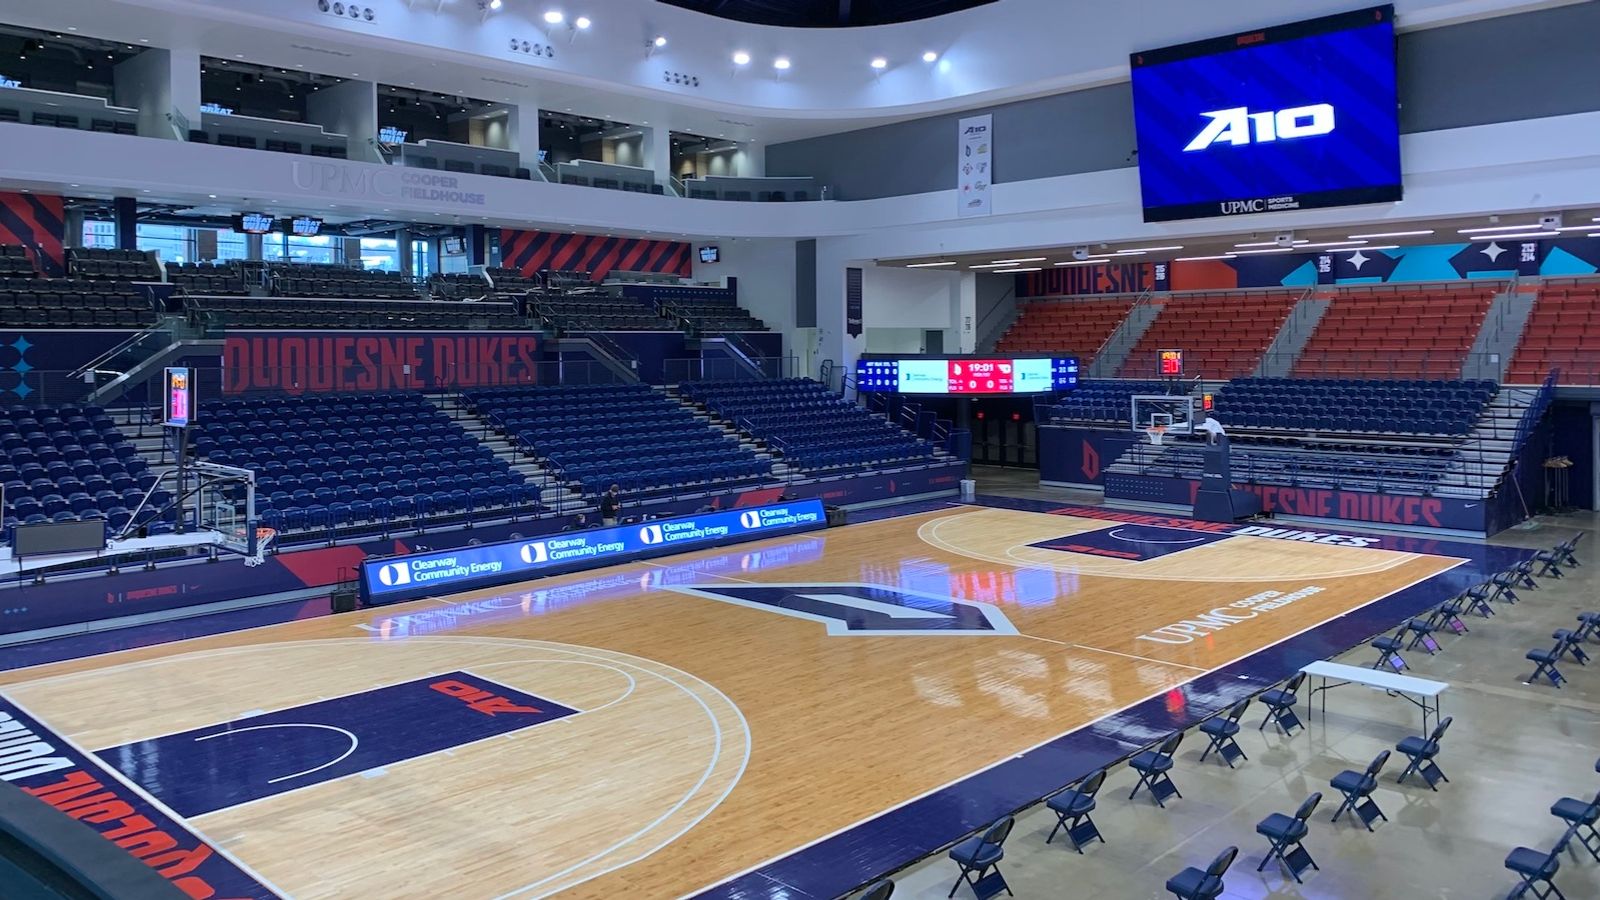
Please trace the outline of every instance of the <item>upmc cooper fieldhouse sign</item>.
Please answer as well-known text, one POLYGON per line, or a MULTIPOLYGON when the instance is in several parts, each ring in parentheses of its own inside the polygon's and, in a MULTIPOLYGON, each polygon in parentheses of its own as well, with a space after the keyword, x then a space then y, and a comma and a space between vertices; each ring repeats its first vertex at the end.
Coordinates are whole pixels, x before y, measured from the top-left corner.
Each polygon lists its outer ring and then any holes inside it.
POLYGON ((818 500, 805 500, 792 503, 746 508, 515 541, 369 560, 362 563, 360 585, 367 604, 383 604, 509 583, 551 573, 578 570, 722 544, 820 528, 827 524, 823 504, 818 500))

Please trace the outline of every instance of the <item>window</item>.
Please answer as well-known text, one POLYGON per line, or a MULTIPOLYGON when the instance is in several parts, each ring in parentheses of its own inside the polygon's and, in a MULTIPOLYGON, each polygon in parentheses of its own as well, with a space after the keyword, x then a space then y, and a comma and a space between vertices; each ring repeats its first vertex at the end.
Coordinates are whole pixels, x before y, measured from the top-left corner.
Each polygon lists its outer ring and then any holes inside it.
POLYGON ((411 244, 412 262, 412 273, 415 278, 426 279, 432 272, 430 262, 429 243, 425 240, 413 240, 411 244))
POLYGON ((169 263, 181 263, 195 260, 195 244, 193 230, 182 226, 139 224, 136 227, 136 248, 142 251, 154 251, 159 259, 169 263))
POLYGON ((392 239, 370 238, 361 238, 360 243, 361 260, 364 268, 371 270, 400 271, 400 259, 397 240, 392 239))
POLYGON ((263 236, 263 259, 269 261, 280 261, 314 263, 342 263, 342 239, 324 235, 307 237, 282 234, 268 234, 263 236))
POLYGON ((217 260, 248 259, 248 250, 247 235, 229 230, 219 230, 217 232, 217 260))
POLYGON ((85 220, 83 225, 82 246, 86 248, 95 248, 116 249, 115 224, 109 221, 95 221, 85 220))

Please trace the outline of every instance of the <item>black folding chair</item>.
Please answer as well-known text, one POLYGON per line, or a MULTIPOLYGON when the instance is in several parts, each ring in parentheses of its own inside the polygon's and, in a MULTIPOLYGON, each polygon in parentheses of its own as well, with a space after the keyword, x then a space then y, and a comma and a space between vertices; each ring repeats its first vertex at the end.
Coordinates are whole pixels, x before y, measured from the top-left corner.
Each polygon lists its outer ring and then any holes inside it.
POLYGON ((1257 730, 1263 730, 1268 722, 1272 722, 1287 736, 1292 734, 1294 728, 1303 726, 1294 711, 1298 701, 1297 692, 1306 679, 1305 673, 1300 672, 1290 679, 1283 688, 1265 691, 1260 696, 1260 702, 1269 708, 1269 712, 1257 730))
POLYGON ((1450 781, 1436 764, 1435 759, 1440 750, 1440 741, 1453 721, 1453 717, 1446 717, 1440 721, 1432 732, 1426 736, 1412 736, 1402 739, 1396 746, 1397 750, 1408 757, 1409 763, 1397 779, 1397 783, 1404 783, 1407 777, 1415 772, 1422 776, 1431 789, 1436 790, 1436 781, 1450 781))
POLYGON ((1297 883, 1301 882, 1300 873, 1307 867, 1320 870, 1301 843, 1309 830, 1308 820, 1322 800, 1321 792, 1313 792, 1300 806, 1292 816, 1276 813, 1271 814, 1256 826, 1257 833, 1267 837, 1271 845, 1268 853, 1258 866, 1257 872, 1262 871, 1267 863, 1275 859, 1279 860, 1290 873, 1297 883))
POLYGON ((1141 787, 1148 787, 1151 795, 1158 805, 1164 808, 1164 799, 1169 796, 1183 797, 1169 775, 1174 763, 1174 755, 1184 736, 1182 731, 1171 733, 1156 749, 1147 749, 1136 754, 1129 760, 1129 766, 1139 773, 1139 779, 1128 798, 1132 800, 1141 787))
POLYGON ((1008 895, 1012 893, 999 872, 998 863, 1004 858, 1003 845, 1014 825, 1014 817, 1006 816, 994 822, 981 834, 960 842, 949 851, 948 856, 959 865, 960 872, 947 897, 953 897, 955 892, 965 881, 979 898, 993 897, 1003 888, 1008 895))
POLYGON ((1093 840, 1105 841, 1089 815, 1096 807, 1096 795, 1103 785, 1108 772, 1102 768, 1090 774, 1075 788, 1064 791, 1049 798, 1046 802, 1047 807, 1058 816, 1058 821, 1047 838, 1047 844, 1051 843, 1059 830, 1065 828, 1068 837, 1076 851, 1082 854, 1082 845, 1093 840))
POLYGON ((1386 750, 1378 754, 1363 772, 1348 770, 1342 771, 1331 780, 1330 784, 1345 797, 1331 820, 1336 823, 1345 810, 1353 811, 1367 829, 1372 832, 1371 821, 1376 818, 1388 819, 1371 797, 1378 784, 1378 776, 1390 756, 1390 751, 1386 750))
POLYGON ((1214 716, 1201 723, 1198 730, 1207 735, 1209 739, 1208 745, 1202 753, 1199 761, 1203 762, 1214 749, 1230 768, 1233 768, 1233 760, 1237 758, 1248 759, 1235 740, 1240 730, 1239 721, 1251 702, 1247 698, 1238 703, 1224 715, 1214 716))

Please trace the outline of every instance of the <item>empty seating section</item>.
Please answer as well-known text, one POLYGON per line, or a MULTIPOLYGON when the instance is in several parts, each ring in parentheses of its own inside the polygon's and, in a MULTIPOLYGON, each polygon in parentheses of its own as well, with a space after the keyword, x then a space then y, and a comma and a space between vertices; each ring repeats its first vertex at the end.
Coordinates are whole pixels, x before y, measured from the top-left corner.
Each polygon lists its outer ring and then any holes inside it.
POLYGON ((242 296, 249 293, 249 288, 241 265, 229 262, 200 262, 167 265, 168 281, 187 294, 217 296, 242 296))
POLYGON ((1293 374, 1309 377, 1328 376, 1422 378, 1455 378, 1461 376, 1463 364, 1499 286, 1460 285, 1433 289, 1411 288, 1348 288, 1335 295, 1294 365, 1293 374))
POLYGON ((770 463, 740 445, 737 439, 716 430, 668 397, 642 384, 486 389, 465 394, 468 402, 482 415, 587 497, 598 495, 615 482, 631 495, 668 491, 705 490, 772 478, 770 463))
POLYGON ((559 294, 548 293, 539 295, 534 299, 534 307, 538 315, 552 326, 564 332, 637 331, 676 331, 674 323, 658 315, 655 311, 628 298, 602 293, 559 294))
POLYGON ((37 273, 25 247, 18 245, 0 245, 0 278, 22 277, 27 278, 34 277, 37 273))
POLYGON ((142 328, 155 321, 153 300, 132 283, 67 279, 45 279, 30 277, 0 277, 0 326, 19 327, 92 328, 142 328))
POLYGON ((190 297, 187 308, 193 317, 216 325, 249 328, 281 328, 286 327, 364 329, 515 329, 525 327, 525 322, 513 304, 501 302, 459 302, 416 300, 345 300, 260 297, 190 297))
POLYGON ((151 521, 171 500, 165 492, 156 491, 141 511, 146 492, 158 479, 104 410, 96 407, 65 406, 56 408, 14 407, 0 412, 0 482, 4 487, 6 537, 12 525, 92 519, 105 520, 113 535, 129 524, 138 510, 141 523, 151 521))
POLYGON ((1064 395, 1048 408, 1049 422, 1089 421, 1096 422, 1113 422, 1131 427, 1132 407, 1132 395, 1163 395, 1168 393, 1166 384, 1157 381, 1123 380, 1094 380, 1082 382, 1077 390, 1064 395))
MULTIPOLYGON (((1231 441, 1231 469, 1235 481, 1309 488, 1400 493, 1482 495, 1468 490, 1440 490, 1439 485, 1448 478, 1458 485, 1464 468, 1453 448, 1425 448, 1403 449, 1395 446, 1302 443, 1291 447, 1260 444, 1249 438, 1238 438, 1231 441)), ((1150 461, 1141 474, 1199 480, 1204 469, 1204 450, 1199 445, 1170 444, 1150 461)))
POLYGON ((1047 353, 1074 355, 1080 359, 1081 366, 1087 367, 1127 314, 1134 299, 1125 297, 1116 299, 1027 301, 1022 304, 1020 315, 996 345, 996 351, 1004 353, 1047 353))
POLYGON ((485 270, 485 274, 493 283, 494 290, 499 293, 523 293, 539 289, 543 286, 539 278, 525 276, 515 269, 499 267, 490 267, 485 270))
POLYGON ((1301 432, 1352 432, 1378 434, 1465 436, 1470 434, 1497 389, 1491 381, 1419 381, 1387 380, 1254 378, 1234 380, 1217 394, 1215 416, 1229 428, 1272 429, 1301 432))
POLYGON ((153 253, 146 251, 97 248, 74 248, 67 251, 68 268, 73 277, 88 280, 161 281, 161 273, 153 253))
POLYGON ((400 273, 329 264, 292 263, 270 265, 268 271, 272 292, 275 296, 296 297, 371 299, 417 299, 417 292, 400 273))
POLYGON ((1542 286, 1505 380, 1521 384, 1540 384, 1552 368, 1560 368, 1562 384, 1600 384, 1600 281, 1551 283, 1542 286))
POLYGON ((1163 307, 1136 344, 1118 372, 1121 377, 1154 377, 1157 357, 1160 349, 1179 348, 1185 352, 1185 374, 1190 377, 1201 376, 1209 380, 1224 380, 1252 375, 1299 297, 1298 293, 1272 291, 1262 292, 1175 295, 1159 302, 1163 307))
POLYGON ((454 300, 479 299, 487 296, 493 291, 488 281, 480 275, 461 273, 436 273, 429 277, 427 285, 429 294, 434 298, 440 300, 454 300))
POLYGON ((491 510, 537 511, 539 490, 419 393, 377 394, 231 399, 211 403, 192 443, 196 456, 217 463, 252 469, 257 473, 257 510, 264 525, 289 530, 321 529, 396 519, 451 517, 491 510))
POLYGON ((666 307, 665 311, 674 316, 686 320, 693 331, 702 334, 739 331, 768 331, 767 325, 763 321, 737 305, 721 302, 694 301, 674 303, 666 307))
POLYGON ((808 379, 785 379, 766 381, 685 382, 679 387, 682 394, 782 453, 785 463, 803 471, 827 474, 858 469, 908 466, 930 462, 934 456, 934 445, 828 391, 822 384, 808 379))

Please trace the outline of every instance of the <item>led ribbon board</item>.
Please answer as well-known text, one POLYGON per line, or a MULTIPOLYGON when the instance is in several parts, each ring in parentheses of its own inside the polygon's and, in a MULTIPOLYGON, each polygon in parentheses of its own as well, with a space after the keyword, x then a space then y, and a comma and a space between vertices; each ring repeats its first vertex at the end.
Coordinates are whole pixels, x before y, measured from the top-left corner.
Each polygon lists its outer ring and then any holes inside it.
POLYGON ((1393 6, 1383 6, 1131 55, 1130 59, 1141 186, 1146 222, 1222 216, 1401 200, 1402 190, 1399 146, 1393 6))
POLYGON ((908 394, 951 395, 1033 394, 1076 389, 1079 379, 1079 363, 1075 357, 1054 358, 948 358, 858 359, 856 370, 857 387, 859 391, 908 394))
POLYGON ((366 603, 378 604, 442 595, 525 580, 548 574, 592 568, 641 558, 826 527, 826 518, 822 502, 816 499, 658 520, 629 525, 554 534, 537 538, 368 560, 361 564, 360 586, 366 603))

